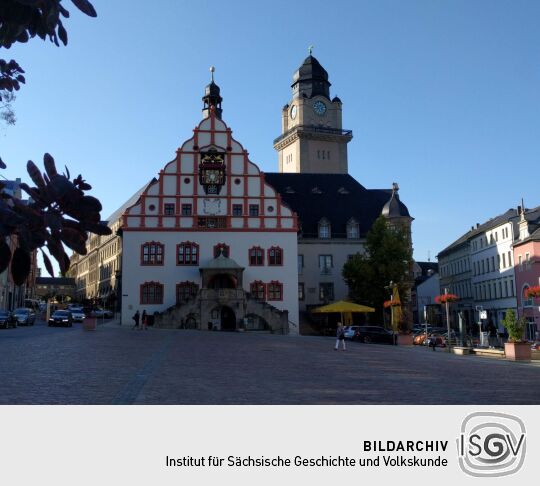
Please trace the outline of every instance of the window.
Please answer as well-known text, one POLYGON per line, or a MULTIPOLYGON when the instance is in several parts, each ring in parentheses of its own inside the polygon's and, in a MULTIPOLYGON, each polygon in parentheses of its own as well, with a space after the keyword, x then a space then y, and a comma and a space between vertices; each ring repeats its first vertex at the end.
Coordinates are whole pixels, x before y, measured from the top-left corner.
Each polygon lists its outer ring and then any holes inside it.
POLYGON ((304 283, 298 283, 298 299, 299 301, 303 301, 305 298, 305 294, 304 283))
POLYGON ((140 286, 140 301, 141 305, 148 304, 163 304, 163 285, 157 282, 146 282, 140 286))
POLYGON ((359 237, 359 224, 354 220, 352 220, 348 222, 347 227, 347 238, 350 239, 358 239, 359 237))
POLYGON ((185 302, 191 298, 197 295, 199 288, 198 284, 188 281, 187 281, 176 284, 176 300, 177 304, 185 302))
POLYGON ((518 258, 519 271, 522 271, 523 269, 522 255, 519 255, 518 258))
POLYGON ((495 259, 493 255, 491 258, 491 271, 495 271, 495 259))
POLYGON ((530 257, 530 253, 526 253, 525 256, 525 263, 526 269, 530 269, 531 265, 530 257))
POLYGON ((232 210, 233 216, 234 216, 238 217, 243 215, 243 205, 241 204, 233 204, 232 206, 232 210))
POLYGON ((141 246, 141 265, 163 265, 164 253, 164 245, 158 242, 153 241, 145 243, 141 246))
POLYGON ((319 255, 319 263, 320 273, 323 274, 330 274, 333 266, 333 259, 332 255, 319 255))
POLYGON ((505 268, 506 268, 506 254, 503 253, 502 256, 502 267, 505 268))
POLYGON ((324 218, 319 222, 318 231, 318 235, 320 239, 329 239, 331 236, 331 227, 329 221, 324 218))
POLYGON ((281 248, 277 247, 271 247, 268 251, 268 265, 273 266, 279 266, 283 265, 283 251, 281 248))
POLYGON ((231 256, 230 255, 230 248, 227 244, 223 243, 217 243, 213 248, 213 252, 214 258, 216 258, 220 255, 227 257, 231 256))
POLYGON ((524 307, 531 307, 534 305, 533 298, 534 297, 527 298, 526 296, 526 292, 529 288, 528 284, 527 286, 526 284, 523 288, 522 294, 523 304, 524 307))
POLYGON ((253 297, 258 300, 265 300, 266 296, 266 285, 261 281, 255 281, 250 284, 250 292, 253 297))
POLYGON ((298 274, 302 274, 303 273, 304 263, 304 255, 300 254, 298 255, 297 256, 297 260, 298 274))
POLYGON ((502 284, 500 280, 498 283, 498 294, 497 296, 498 298, 502 298, 503 294, 502 296, 502 284))
POLYGON ((182 204, 181 209, 182 209, 181 214, 182 212, 182 216, 191 216, 192 214, 192 205, 190 204, 182 204))
POLYGON ((319 286, 319 300, 323 301, 327 301, 334 300, 334 284, 332 283, 320 283, 319 286))
POLYGON ((262 248, 258 247, 252 247, 249 251, 249 262, 250 266, 260 266, 264 265, 264 252, 262 248))
POLYGON ((199 259, 199 245, 195 243, 189 242, 183 242, 177 246, 177 265, 198 265, 199 259))
POLYGON ((165 203, 164 206, 164 214, 168 216, 174 215, 175 213, 175 204, 173 203, 165 203))
POLYGON ((283 292, 283 284, 277 281, 272 281, 267 285, 268 295, 268 301, 280 301, 282 300, 283 292))
POLYGON ((199 217, 197 223, 199 228, 216 229, 214 228, 222 229, 227 227, 227 217, 199 217))
POLYGON ((512 266, 512 262, 511 253, 512 252, 508 251, 508 265, 511 266, 512 266))
POLYGON ((251 217, 255 217, 259 216, 259 205, 257 204, 250 204, 249 207, 249 216, 251 217))
POLYGON ((514 282, 513 279, 510 279, 509 283, 510 287, 510 294, 508 295, 515 296, 514 286, 514 282))

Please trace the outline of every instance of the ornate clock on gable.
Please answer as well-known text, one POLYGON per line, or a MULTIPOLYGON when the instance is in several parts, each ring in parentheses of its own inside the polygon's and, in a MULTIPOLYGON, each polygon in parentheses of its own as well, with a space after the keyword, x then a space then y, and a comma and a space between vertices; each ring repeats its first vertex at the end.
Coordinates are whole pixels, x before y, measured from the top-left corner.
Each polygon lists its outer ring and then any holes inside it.
POLYGON ((225 183, 225 170, 224 153, 221 153, 214 149, 201 153, 201 162, 199 166, 199 181, 207 195, 219 195, 221 189, 225 183))

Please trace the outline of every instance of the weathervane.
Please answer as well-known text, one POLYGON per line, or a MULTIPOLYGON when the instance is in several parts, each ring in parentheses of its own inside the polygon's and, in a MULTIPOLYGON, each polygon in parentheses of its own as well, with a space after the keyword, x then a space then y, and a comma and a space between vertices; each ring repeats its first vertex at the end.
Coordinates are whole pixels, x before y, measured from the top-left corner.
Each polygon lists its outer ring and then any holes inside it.
POLYGON ((308 52, 311 57, 312 53, 314 46, 312 45, 311 44, 308 48, 308 52))

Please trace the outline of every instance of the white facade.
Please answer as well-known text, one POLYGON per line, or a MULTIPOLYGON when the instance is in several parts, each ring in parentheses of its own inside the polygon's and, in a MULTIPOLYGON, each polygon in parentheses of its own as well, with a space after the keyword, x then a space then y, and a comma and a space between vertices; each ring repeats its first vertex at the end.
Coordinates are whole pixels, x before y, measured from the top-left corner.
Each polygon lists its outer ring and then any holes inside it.
POLYGON ((142 193, 138 202, 126 210, 123 217, 122 292, 122 324, 130 324, 135 309, 149 313, 165 310, 177 303, 177 286, 188 282, 200 288, 202 279, 198 268, 216 257, 216 245, 227 245, 229 257, 245 269, 243 275, 243 289, 250 293, 255 282, 264 284, 264 300, 277 309, 286 310, 293 329, 298 330, 297 219, 291 210, 281 202, 281 196, 267 183, 256 165, 249 160, 247 151, 233 139, 231 130, 210 109, 210 116, 202 121, 194 131, 194 136, 183 144, 177 152, 177 157, 160 171, 159 178, 142 193), (150 261, 144 251, 149 247, 159 248, 161 253, 157 260, 150 261), (147 289, 157 285, 163 295, 149 299, 147 289), (208 154, 215 158, 209 166, 204 165, 208 154), (280 259, 272 257, 274 249, 280 251, 280 259), (260 256, 253 259, 254 251, 260 256))
POLYGON ((508 220, 474 236, 471 240, 471 255, 473 291, 476 303, 489 313, 489 318, 503 332, 502 320, 507 309, 517 310, 514 266, 512 246, 514 239, 514 225, 508 220))

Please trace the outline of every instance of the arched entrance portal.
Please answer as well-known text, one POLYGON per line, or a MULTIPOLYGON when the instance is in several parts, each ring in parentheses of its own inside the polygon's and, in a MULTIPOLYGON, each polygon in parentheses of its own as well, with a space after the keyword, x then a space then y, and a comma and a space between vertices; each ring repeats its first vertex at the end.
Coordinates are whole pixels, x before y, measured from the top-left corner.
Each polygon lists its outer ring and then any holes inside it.
POLYGON ((224 306, 221 309, 221 330, 226 331, 232 331, 236 330, 236 319, 234 311, 230 307, 224 306))

